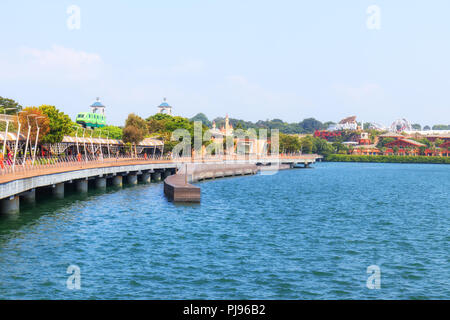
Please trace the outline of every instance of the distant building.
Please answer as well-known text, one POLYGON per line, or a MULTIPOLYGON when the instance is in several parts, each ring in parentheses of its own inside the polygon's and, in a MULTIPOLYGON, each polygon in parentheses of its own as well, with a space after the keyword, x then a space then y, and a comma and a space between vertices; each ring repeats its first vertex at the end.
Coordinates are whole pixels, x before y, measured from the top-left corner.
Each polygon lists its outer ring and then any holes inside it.
POLYGON ((164 98, 164 101, 158 106, 159 110, 159 113, 162 113, 167 112, 168 115, 172 115, 172 106, 171 106, 166 102, 166 98, 164 98))
POLYGON ((100 98, 98 96, 95 102, 90 106, 92 110, 92 113, 97 113, 103 115, 105 115, 105 109, 106 107, 100 102, 100 98))
POLYGON ((213 121, 212 125, 212 129, 210 129, 211 136, 214 138, 221 138, 225 136, 232 136, 234 132, 234 129, 232 125, 229 121, 229 117, 227 114, 225 120, 225 125, 223 126, 219 129, 217 129, 215 121, 213 121))
POLYGON ((356 121, 356 116, 352 116, 341 120, 338 124, 332 127, 332 130, 356 130, 358 129, 358 125, 356 121))
POLYGON ((369 137, 369 133, 365 132, 362 132, 359 140, 359 145, 370 145, 371 143, 371 141, 369 137))

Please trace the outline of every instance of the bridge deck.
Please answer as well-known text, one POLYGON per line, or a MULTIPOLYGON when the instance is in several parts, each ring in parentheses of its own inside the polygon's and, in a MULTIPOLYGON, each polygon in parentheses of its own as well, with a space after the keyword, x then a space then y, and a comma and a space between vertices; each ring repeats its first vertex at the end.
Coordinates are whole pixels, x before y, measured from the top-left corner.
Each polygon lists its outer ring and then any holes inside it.
POLYGON ((12 173, 5 173, 0 175, 0 199, 2 199, 25 192, 32 189, 56 184, 79 179, 85 179, 93 177, 101 177, 107 175, 114 175, 133 172, 174 169, 178 169, 183 167, 185 163, 202 164, 206 163, 219 165, 224 164, 228 165, 235 164, 265 164, 277 162, 282 163, 313 163, 321 156, 313 155, 302 155, 300 156, 287 156, 258 158, 230 157, 223 159, 212 158, 204 159, 179 158, 170 160, 140 159, 133 158, 123 159, 118 159, 112 158, 88 162, 82 161, 78 162, 76 161, 47 166, 43 165, 29 167, 27 163, 24 169, 22 166, 16 166, 16 172, 12 173))

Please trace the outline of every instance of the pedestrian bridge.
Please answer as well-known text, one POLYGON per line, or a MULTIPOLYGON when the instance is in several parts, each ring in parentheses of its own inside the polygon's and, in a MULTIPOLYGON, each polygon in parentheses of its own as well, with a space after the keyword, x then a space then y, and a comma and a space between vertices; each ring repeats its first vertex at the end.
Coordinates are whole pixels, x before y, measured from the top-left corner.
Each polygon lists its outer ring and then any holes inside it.
MULTIPOLYGON (((20 207, 20 201, 31 203, 35 202, 37 189, 45 188, 50 189, 55 198, 63 198, 65 189, 69 187, 79 193, 87 193, 90 188, 104 189, 109 185, 120 187, 124 184, 136 185, 139 181, 143 183, 158 182, 185 169, 187 165, 194 167, 200 165, 204 167, 213 165, 216 173, 221 166, 246 166, 251 165, 258 166, 279 165, 291 167, 301 165, 306 167, 320 159, 319 155, 282 155, 278 156, 255 157, 249 156, 228 156, 197 158, 172 158, 164 157, 150 158, 144 157, 92 158, 82 159, 75 157, 52 159, 44 158, 27 161, 13 166, 4 161, 0 173, 0 213, 6 214, 18 212, 20 207)), ((191 179, 191 183, 200 179, 191 179)))

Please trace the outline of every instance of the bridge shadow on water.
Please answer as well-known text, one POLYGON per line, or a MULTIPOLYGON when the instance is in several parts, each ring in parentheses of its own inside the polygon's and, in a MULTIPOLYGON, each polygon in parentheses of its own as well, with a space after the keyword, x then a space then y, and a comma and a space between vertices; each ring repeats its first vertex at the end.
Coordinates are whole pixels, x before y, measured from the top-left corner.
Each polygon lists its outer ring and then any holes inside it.
POLYGON ((52 191, 52 187, 47 187, 36 189, 36 202, 31 204, 21 201, 20 206, 20 212, 16 214, 4 214, 0 215, 0 245, 4 239, 3 237, 26 226, 31 225, 44 216, 50 217, 59 214, 66 209, 78 204, 80 202, 93 201, 105 195, 115 193, 122 190, 145 186, 142 182, 135 185, 129 185, 125 184, 120 187, 113 186, 108 184, 106 189, 96 189, 93 181, 89 181, 89 188, 87 193, 80 193, 75 190, 75 184, 65 184, 64 198, 59 199, 54 196, 52 191))

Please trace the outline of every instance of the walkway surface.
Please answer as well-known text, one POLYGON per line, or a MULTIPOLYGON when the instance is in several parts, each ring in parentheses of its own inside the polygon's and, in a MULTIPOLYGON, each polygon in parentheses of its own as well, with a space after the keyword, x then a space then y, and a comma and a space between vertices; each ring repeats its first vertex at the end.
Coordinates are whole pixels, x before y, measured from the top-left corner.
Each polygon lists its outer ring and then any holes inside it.
POLYGON ((80 161, 64 162, 52 165, 38 165, 32 166, 28 164, 24 167, 21 165, 16 165, 15 172, 11 172, 0 174, 0 184, 7 183, 16 180, 30 178, 38 176, 74 171, 88 169, 138 165, 153 164, 165 164, 179 166, 184 163, 233 163, 246 163, 251 164, 259 162, 268 162, 272 161, 287 162, 314 162, 321 156, 314 155, 303 155, 287 156, 283 155, 276 158, 272 157, 252 158, 254 157, 227 157, 218 159, 216 158, 194 159, 190 158, 166 159, 158 160, 154 159, 134 158, 121 158, 117 159, 113 158, 91 161, 80 161))

